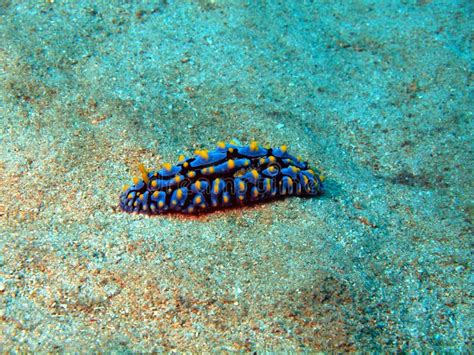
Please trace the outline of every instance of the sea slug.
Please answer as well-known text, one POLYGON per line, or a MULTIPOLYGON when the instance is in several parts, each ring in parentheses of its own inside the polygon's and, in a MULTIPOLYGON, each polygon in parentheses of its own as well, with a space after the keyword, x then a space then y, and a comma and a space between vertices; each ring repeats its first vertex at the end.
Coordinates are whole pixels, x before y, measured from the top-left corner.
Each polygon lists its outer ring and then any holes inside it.
POLYGON ((120 196, 120 206, 123 211, 150 214, 160 214, 172 211, 195 214, 206 212, 221 208, 246 205, 260 201, 289 195, 304 196, 314 196, 322 194, 324 177, 318 170, 309 168, 308 163, 288 153, 286 145, 276 148, 265 148, 252 141, 247 147, 233 141, 229 143, 219 142, 215 150, 197 150, 192 158, 180 157, 176 165, 165 163, 159 171, 149 171, 142 164, 138 165, 142 175, 142 179, 135 177, 132 186, 125 186, 120 196))

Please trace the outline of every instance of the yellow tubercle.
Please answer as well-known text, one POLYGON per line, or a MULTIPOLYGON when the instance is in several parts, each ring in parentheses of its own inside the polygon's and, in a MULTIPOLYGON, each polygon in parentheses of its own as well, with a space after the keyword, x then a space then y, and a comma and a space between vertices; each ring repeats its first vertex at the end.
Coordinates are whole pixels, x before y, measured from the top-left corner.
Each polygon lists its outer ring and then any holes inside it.
POLYGON ((217 147, 220 149, 225 149, 226 145, 225 142, 220 141, 220 142, 217 143, 217 147))
POLYGON ((140 181, 138 177, 134 176, 132 180, 134 185, 137 185, 139 182, 140 181))
POLYGON ((215 172, 215 167, 212 166, 208 168, 209 173, 212 174, 215 172))
POLYGON ((242 181, 240 181, 239 184, 239 189, 242 193, 245 189, 245 183, 242 181))
POLYGON ((129 185, 125 185, 122 187, 122 191, 125 192, 129 187, 129 185))
POLYGON ((258 171, 254 169, 251 171, 251 173, 254 178, 254 179, 258 179, 259 175, 258 171))
POLYGON ((149 181, 148 176, 148 172, 143 163, 139 163, 138 166, 138 167, 140 171, 142 176, 142 180, 146 183, 150 182, 149 181))
POLYGON ((183 167, 187 168, 189 165, 188 161, 187 163, 186 161, 184 164, 183 162, 183 167))
POLYGON ((232 169, 235 168, 235 164, 234 160, 230 159, 229 161, 228 159, 227 165, 228 169, 232 169))
POLYGON ((195 182, 195 186, 197 190, 200 190, 201 188, 201 181, 199 180, 195 182))
POLYGON ((164 207, 164 201, 160 201, 159 200, 158 205, 160 208, 164 207))
POLYGON ((326 178, 324 175, 320 175, 319 177, 322 183, 323 182, 324 182, 326 178))
POLYGON ((132 199, 133 197, 132 193, 129 193, 127 196, 128 199, 132 199))
POLYGON ((151 182, 151 186, 154 187, 158 186, 157 185, 157 181, 155 180, 154 180, 151 182))
POLYGON ((179 183, 181 180, 181 176, 180 175, 176 175, 174 179, 176 183, 179 183))
POLYGON ((194 171, 189 171, 187 174, 188 177, 190 178, 194 178, 196 176, 196 172, 194 171))
POLYGON ((235 148, 230 148, 229 147, 228 152, 233 153, 234 149, 235 148))
POLYGON ((251 151, 256 152, 254 151, 258 151, 259 147, 258 148, 258 143, 256 141, 252 141, 249 146, 250 150, 251 151))
POLYGON ((282 145, 280 148, 280 149, 283 153, 287 152, 287 148, 288 149, 286 145, 282 145))
POLYGON ((273 156, 269 156, 269 158, 268 158, 270 163, 272 163, 276 161, 276 158, 273 156))
POLYGON ((160 192, 156 191, 153 193, 153 197, 156 197, 154 198, 158 197, 159 193, 160 192))
POLYGON ((183 196, 183 192, 182 189, 178 189, 176 195, 179 201, 180 200, 181 200, 183 196))
POLYGON ((200 204, 202 200, 200 196, 198 196, 200 195, 196 196, 195 201, 196 204, 200 204))
POLYGON ((181 162, 185 160, 185 156, 184 155, 180 155, 178 159, 178 162, 181 162))
POLYGON ((164 169, 169 172, 170 170, 171 172, 172 167, 173 166, 169 163, 164 163, 163 166, 164 169))
POLYGON ((218 194, 220 189, 219 188, 219 183, 220 181, 218 177, 215 181, 214 189, 213 189, 215 194, 218 194))
POLYGON ((229 198, 226 194, 224 197, 223 195, 223 199, 224 203, 228 203, 229 202, 229 198))
POLYGON ((208 150, 197 150, 196 149, 195 154, 198 156, 202 159, 204 160, 208 160, 209 158, 209 154, 208 150))

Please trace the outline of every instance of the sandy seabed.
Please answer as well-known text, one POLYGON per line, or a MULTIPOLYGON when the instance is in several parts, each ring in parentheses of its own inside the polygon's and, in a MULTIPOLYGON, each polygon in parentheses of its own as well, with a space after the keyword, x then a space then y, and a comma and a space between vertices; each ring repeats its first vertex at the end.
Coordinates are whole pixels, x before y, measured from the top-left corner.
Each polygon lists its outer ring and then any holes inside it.
POLYGON ((135 2, 117 5, 110 2, 4 1, 0 6, 0 351, 148 351, 377 350, 472 351, 472 295, 468 279, 472 273, 473 165, 472 25, 474 7, 472 1, 240 1, 222 0, 135 2), (291 151, 325 171, 327 194, 315 199, 292 198, 195 217, 168 215, 153 217, 123 213, 117 208, 120 188, 138 174, 138 162, 156 168, 168 161, 233 138, 276 146, 287 144, 291 151))

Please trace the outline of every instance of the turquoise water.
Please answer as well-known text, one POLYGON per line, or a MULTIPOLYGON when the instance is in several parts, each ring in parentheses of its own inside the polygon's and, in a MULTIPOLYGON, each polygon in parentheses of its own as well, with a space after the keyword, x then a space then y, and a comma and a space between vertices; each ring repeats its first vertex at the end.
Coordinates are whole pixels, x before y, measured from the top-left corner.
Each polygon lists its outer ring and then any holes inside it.
POLYGON ((1 351, 260 351, 264 350, 317 351, 387 350, 392 351, 469 351, 472 346, 472 317, 470 307, 472 209, 472 20, 473 6, 471 1, 179 1, 163 0, 155 2, 1 2, 0 7, 0 243, 1 351), (273 147, 288 145, 290 151, 319 168, 325 176, 326 194, 312 199, 291 198, 194 217, 170 215, 151 217, 124 213, 117 207, 122 186, 140 174, 138 163, 157 170, 166 162, 176 163, 180 154, 191 155, 197 149, 213 149, 216 143, 236 138, 245 145, 254 140, 273 147))

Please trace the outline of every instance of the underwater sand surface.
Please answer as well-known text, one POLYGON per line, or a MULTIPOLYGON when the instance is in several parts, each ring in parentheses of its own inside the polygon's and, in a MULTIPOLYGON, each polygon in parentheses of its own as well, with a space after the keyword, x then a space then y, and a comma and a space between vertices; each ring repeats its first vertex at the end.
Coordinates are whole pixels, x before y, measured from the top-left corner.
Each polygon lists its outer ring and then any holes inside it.
POLYGON ((59 1, 1 2, 0 12, 0 350, 44 351, 297 350, 436 350, 467 351, 472 348, 472 267, 473 167, 472 1, 232 1, 216 0, 182 1, 163 0, 115 5, 105 1, 86 1, 76 4, 59 1), (139 173, 138 164, 156 168, 167 162, 176 163, 180 154, 191 155, 195 149, 213 148, 216 142, 235 138, 246 144, 253 140, 272 146, 288 145, 290 151, 324 171, 327 194, 314 199, 291 198, 194 217, 167 215, 152 217, 124 213, 117 208, 120 189, 139 173))

